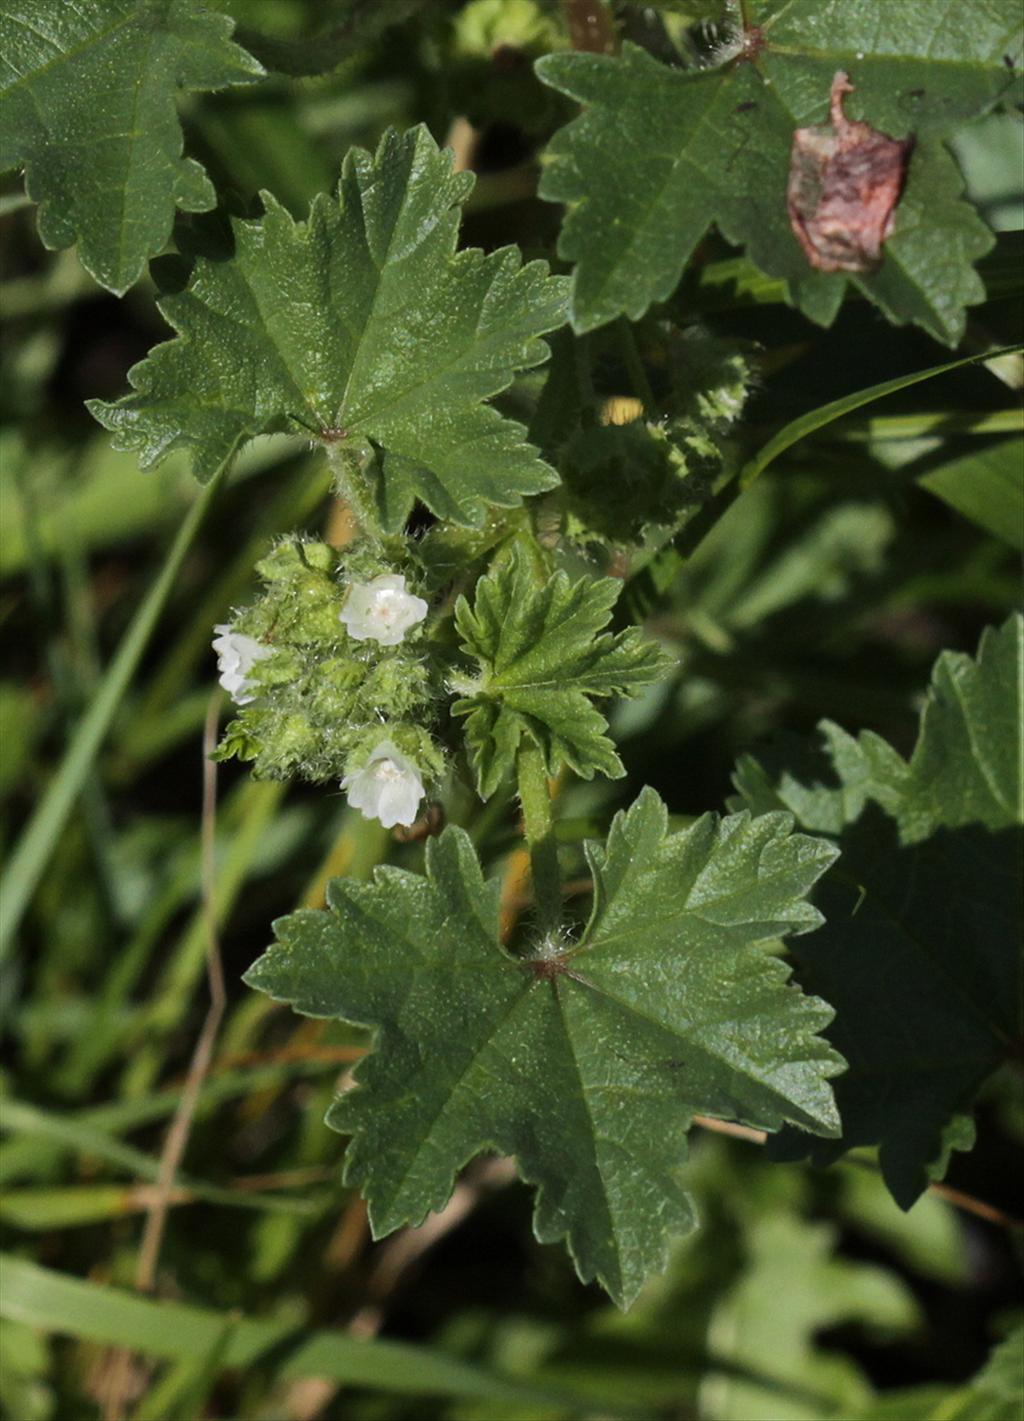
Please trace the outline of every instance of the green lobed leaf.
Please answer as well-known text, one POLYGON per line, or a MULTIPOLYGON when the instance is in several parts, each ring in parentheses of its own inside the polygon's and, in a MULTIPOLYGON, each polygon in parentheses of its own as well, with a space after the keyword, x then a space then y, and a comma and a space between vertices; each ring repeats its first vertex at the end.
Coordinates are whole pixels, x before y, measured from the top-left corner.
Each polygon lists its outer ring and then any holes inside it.
POLYGON ((512 764, 524 734, 541 747, 549 775, 566 766, 587 780, 597 772, 616 778, 625 772, 606 730, 607 722, 592 699, 635 694, 664 675, 666 659, 657 646, 633 627, 614 635, 604 630, 623 585, 613 578, 573 581, 561 570, 540 585, 528 554, 521 544, 514 544, 509 557, 477 583, 473 607, 461 596, 454 617, 465 651, 480 663, 484 677, 478 690, 454 703, 453 712, 467 716, 466 735, 481 796, 491 796, 512 764))
POLYGON ((813 832, 838 835, 858 818, 871 801, 881 804, 889 813, 897 813, 902 801, 909 768, 901 756, 883 738, 868 730, 855 738, 832 721, 819 722, 817 743, 793 735, 781 737, 773 748, 757 757, 746 755, 738 760, 733 782, 740 795, 734 807, 746 806, 757 814, 782 810, 792 813, 802 827, 813 832))
POLYGON ((836 1089, 845 1133, 825 1148, 793 1136, 775 1148, 789 1158, 808 1151, 826 1162, 856 1145, 878 1144, 884 1177, 898 1203, 908 1209, 927 1184, 944 1172, 951 1148, 969 1147, 972 1137, 948 1132, 988 1076, 1024 1045, 1020 913, 1022 845, 1021 751, 1024 714, 1024 619, 1017 615, 983 635, 977 658, 947 651, 938 658, 910 763, 870 731, 855 740, 827 722, 821 728, 823 745, 794 755, 783 749, 764 764, 742 761, 735 781, 743 799, 756 813, 789 809, 803 826, 836 835, 843 856, 818 897, 827 925, 799 950, 803 981, 837 1009, 830 1037, 851 1065, 836 1089))
POLYGON ((914 134, 918 139, 881 268, 854 283, 896 322, 917 322, 937 338, 953 345, 964 331, 964 306, 983 299, 983 286, 971 266, 993 243, 988 229, 960 197, 963 185, 956 164, 937 139, 1015 93, 1017 82, 1003 56, 1019 64, 1023 44, 1016 0, 981 0, 969 6, 941 6, 933 0, 866 0, 853 7, 845 0, 748 0, 743 9, 745 27, 724 50, 717 68, 693 71, 668 67, 630 43, 617 57, 577 53, 547 55, 536 66, 543 81, 583 104, 583 111, 549 144, 540 195, 568 206, 559 252, 575 264, 571 319, 578 330, 589 330, 624 312, 632 319, 671 294, 692 252, 713 222, 764 271, 788 282, 790 300, 815 321, 830 324, 842 300, 847 276, 812 270, 789 226, 786 197, 793 130, 824 121, 833 75, 843 69, 855 85, 847 113, 896 138, 914 134))
POLYGON ((957 345, 965 333, 967 308, 985 301, 985 285, 974 265, 996 245, 994 235, 964 196, 965 183, 956 159, 944 143, 924 138, 914 148, 891 235, 884 243, 884 259, 876 271, 854 278, 852 283, 874 302, 894 325, 914 323, 947 345, 957 345))
POLYGON ((1008 619, 1000 629, 988 628, 982 636, 976 659, 960 652, 943 652, 934 668, 929 695, 922 712, 920 736, 910 762, 909 778, 899 816, 903 838, 916 841, 936 826, 955 828, 977 822, 994 831, 1024 824, 1024 774, 1021 751, 1024 716, 1024 619, 1018 614, 1008 619))
POLYGON ((800 958, 805 983, 836 1007, 837 1019, 830 1038, 849 1060, 850 1070, 837 1092, 845 1133, 833 1150, 812 1149, 816 1161, 826 1163, 857 1145, 877 1145, 883 1175, 898 1204, 907 1209, 949 1162, 943 1134, 950 1119, 969 1109, 982 1083, 1020 1047, 1020 870, 1022 842, 1019 830, 993 834, 975 825, 956 831, 941 830, 918 844, 901 846, 893 824, 876 811, 870 811, 839 839, 844 865, 817 899, 829 925, 800 958))
POLYGON ((421 1219, 447 1202, 457 1170, 483 1149, 516 1156, 522 1177, 538 1187, 534 1229, 543 1243, 565 1238, 583 1280, 598 1278, 621 1306, 629 1303, 648 1274, 663 1264, 668 1236, 694 1227, 691 1204, 676 1177, 691 1116, 697 1112, 735 1118, 773 1131, 789 1120, 826 1135, 840 1128, 828 1080, 843 1064, 816 1033, 830 1020, 828 1008, 788 984, 789 967, 761 945, 784 934, 807 932, 821 920, 805 895, 835 857, 826 842, 792 834, 789 816, 705 816, 681 833, 668 834, 666 807, 650 789, 614 820, 606 846, 588 846, 595 884, 594 912, 580 942, 542 940, 528 957, 510 956, 499 940, 497 885, 486 883, 468 835, 453 826, 427 844, 427 877, 382 867, 369 884, 336 878, 328 889, 329 912, 297 912, 275 924, 277 941, 246 975, 248 984, 306 1014, 375 1026, 377 1046, 356 1071, 357 1087, 335 1103, 327 1123, 353 1136, 346 1153, 346 1181, 364 1192, 376 1237, 421 1219))
POLYGON ((701 1415, 713 1421, 820 1421, 826 1416, 847 1417, 868 1401, 872 1393, 862 1370, 849 1356, 816 1344, 816 1334, 832 1328, 855 1325, 871 1328, 872 1334, 900 1335, 912 1331, 921 1316, 909 1288, 891 1273, 879 1267, 835 1257, 835 1229, 778 1211, 765 1213, 754 1222, 750 1235, 750 1259, 741 1279, 718 1301, 710 1326, 717 1359, 733 1363, 737 1370, 731 1376, 711 1370, 701 1387, 701 1415), (788 1382, 794 1392, 783 1399, 779 1393, 788 1382))
POLYGON ((805 827, 837 835, 856 821, 870 802, 878 803, 897 824, 902 844, 920 843, 941 828, 956 829, 978 824, 994 832, 1024 825, 1024 767, 1020 758, 1024 721, 1024 617, 1015 613, 999 628, 986 628, 975 657, 952 651, 942 652, 934 666, 929 691, 922 710, 918 740, 908 763, 879 735, 867 730, 856 739, 829 720, 818 725, 820 745, 808 744, 793 737, 758 759, 747 755, 739 761, 734 779, 742 804, 759 813, 786 809, 805 827))
POLYGON ((464 525, 478 525, 488 504, 506 507, 555 484, 558 478, 526 441, 523 428, 484 403, 509 385, 516 372, 542 363, 549 352, 539 337, 565 320, 566 280, 550 276, 544 262, 521 263, 519 252, 509 247, 488 254, 472 249, 456 253, 460 205, 472 187, 472 175, 456 171, 422 125, 401 135, 389 130, 373 156, 355 148, 345 157, 337 198, 318 194, 305 223, 296 223, 269 193, 262 196, 267 212, 257 221, 234 221, 235 255, 226 262, 199 261, 186 291, 166 298, 159 308, 179 333, 129 373, 135 391, 115 404, 94 401, 88 406, 121 447, 139 449, 144 467, 154 464, 174 447, 190 447, 197 476, 204 480, 235 441, 302 426, 360 464, 376 449, 378 508, 387 528, 398 529, 418 496, 438 515, 464 525))
POLYGON ((175 208, 200 212, 215 206, 215 191, 199 163, 182 155, 183 140, 175 102, 178 90, 207 91, 255 81, 265 73, 258 61, 231 40, 232 20, 187 0, 4 0, 0 4, 0 93, 4 117, 0 139, 0 170, 24 164, 27 194, 39 204, 39 234, 46 247, 61 249, 78 242, 81 263, 104 286, 120 295, 139 278, 148 259, 162 251, 171 234, 175 208))

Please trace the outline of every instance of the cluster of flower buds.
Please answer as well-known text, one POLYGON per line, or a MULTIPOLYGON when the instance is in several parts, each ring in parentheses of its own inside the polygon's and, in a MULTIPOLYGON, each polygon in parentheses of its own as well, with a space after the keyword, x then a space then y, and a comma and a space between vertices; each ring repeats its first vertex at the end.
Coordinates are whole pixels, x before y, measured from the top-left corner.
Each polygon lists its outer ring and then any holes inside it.
POLYGON ((264 598, 237 616, 234 624, 214 627, 220 683, 241 710, 226 732, 216 757, 253 759, 256 775, 281 778, 297 773, 317 781, 342 772, 341 785, 353 807, 387 827, 414 824, 424 795, 424 776, 438 777, 442 767, 440 752, 423 726, 435 695, 426 659, 404 644, 426 620, 428 601, 408 590, 405 574, 378 571, 354 558, 347 567, 341 555, 324 544, 291 539, 279 545, 258 567, 268 587, 264 598))

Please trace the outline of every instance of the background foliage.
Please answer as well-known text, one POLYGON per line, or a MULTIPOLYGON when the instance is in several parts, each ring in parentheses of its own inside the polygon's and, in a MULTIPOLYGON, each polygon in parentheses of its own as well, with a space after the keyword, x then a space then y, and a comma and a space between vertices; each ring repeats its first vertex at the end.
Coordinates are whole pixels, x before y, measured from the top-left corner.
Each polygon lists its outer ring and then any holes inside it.
MULTIPOLYGON (((953 975, 1003 960, 995 907, 1015 814, 989 792, 1018 729, 1005 716, 1018 675, 1021 536, 1020 355, 964 364, 1018 337, 1021 304, 1019 39, 1000 0, 953 7, 935 34, 931 0, 750 0, 750 24, 778 18, 768 100, 751 63, 722 71, 678 67, 717 54, 731 33, 715 0, 652 5, 224 0, 210 17, 183 0, 3 0, 0 791, 5 795, 6 909, 26 918, 3 968, 0 1409, 14 1420, 100 1416, 117 1390, 137 1417, 1017 1417, 1020 1395, 1020 1066, 1006 1060, 1011 992, 973 978, 959 985, 973 1017, 933 1000, 935 955, 953 975), (577 601, 588 635, 609 627, 600 656, 547 632, 574 614, 556 578, 533 602, 514 584, 514 566, 467 591, 458 631, 487 681, 465 696, 478 781, 489 801, 456 782, 434 853, 481 861, 499 886, 489 908, 503 934, 522 916, 527 871, 508 784, 493 770, 524 716, 543 727, 548 770, 624 772, 559 780, 557 836, 574 884, 646 856, 652 874, 710 831, 704 813, 788 809, 857 879, 827 875, 814 900, 829 924, 793 950, 798 977, 853 1022, 895 1001, 892 1038, 832 1038, 857 1069, 836 1082, 847 1137, 810 1142, 787 1130, 769 1147, 695 1128, 669 1225, 694 1207, 700 1226, 622 1314, 556 1247, 536 1242, 530 1192, 498 1160, 480 1159, 423 1229, 372 1244, 359 1194, 341 1181, 343 1139, 323 1123, 340 1077, 361 1056, 367 1033, 329 1020, 303 1019, 244 987, 279 915, 372 899, 380 865, 422 874, 424 844, 397 838, 314 788, 220 769, 213 844, 201 842, 202 734, 213 685, 210 628, 259 591, 254 565, 296 528, 340 546, 346 515, 301 421, 316 422, 310 371, 285 359, 257 390, 213 376, 201 356, 212 305, 238 301, 244 271, 264 303, 290 282, 290 296, 313 302, 329 239, 356 250, 332 193, 354 144, 373 150, 390 124, 389 162, 406 165, 422 182, 398 223, 433 245, 435 282, 406 313, 416 336, 399 377, 433 382, 423 407, 403 406, 391 386, 352 379, 344 350, 334 352, 360 431, 386 458, 382 518, 396 528, 416 497, 477 527, 428 532, 421 552, 438 586, 469 556, 484 557, 523 513, 481 516, 552 484, 551 453, 566 491, 565 571, 612 575, 577 601), (834 67, 864 54, 857 98, 878 126, 920 130, 897 262, 848 290, 846 278, 795 271, 776 221, 759 210, 764 174, 784 165, 791 127, 816 120, 834 67), (158 1272, 159 1303, 131 1290, 167 1123, 206 1007, 200 868, 211 870, 229 1002, 172 1205, 158 1272), (872 1087, 872 1049, 890 1071, 907 1022, 940 1052, 958 1030, 942 1092, 914 1058, 895 1071, 884 1120, 872 1087), (899 926, 855 912, 914 884, 914 912, 930 911, 929 972, 908 952, 899 926), (478 488, 451 484, 445 460, 489 421, 495 459, 478 488), (650 183, 662 195, 617 248, 601 211, 650 183), (183 441, 168 413, 183 391, 229 391, 183 441), (678 166, 679 128, 694 104, 727 130, 678 166), (199 332, 192 346, 165 345, 123 405, 127 370, 170 332, 199 332), (466 318, 463 292, 501 307, 493 342, 466 318), (945 1171, 946 1185, 988 1203, 988 1218, 922 1189, 945 1171), (63 86, 54 53, 83 45, 89 73, 63 86), (445 384, 439 349, 469 361, 468 379, 445 384), (841 954, 876 952, 858 976, 831 971, 841 954), (197 492, 184 443, 205 451, 206 490, 197 492), (455 257, 452 203, 465 199, 460 245, 489 253, 455 257), (670 669, 661 678, 649 643, 628 628, 641 619, 670 669), (444 177, 436 147, 455 147, 460 172, 444 177), (639 543, 624 581, 615 545, 639 543), (140 474, 138 449, 168 455, 140 474), (242 435, 230 482, 219 466, 242 435), (950 785, 943 766, 980 767, 950 785)), ((660 1074, 645 1062, 616 1061, 620 1082, 641 1085, 653 1136, 687 1047, 659 1046, 660 1074)), ((386 261, 362 320, 385 356, 398 302, 386 261)), ((626 1188, 620 1227, 646 1265, 664 1242, 626 1188)), ((348 311, 296 323, 294 342, 324 349, 348 311)), ((532 1104, 511 1092, 492 1104, 501 1129, 524 1131, 532 1104)), ((372 186, 370 160, 348 159, 348 190, 372 186)))

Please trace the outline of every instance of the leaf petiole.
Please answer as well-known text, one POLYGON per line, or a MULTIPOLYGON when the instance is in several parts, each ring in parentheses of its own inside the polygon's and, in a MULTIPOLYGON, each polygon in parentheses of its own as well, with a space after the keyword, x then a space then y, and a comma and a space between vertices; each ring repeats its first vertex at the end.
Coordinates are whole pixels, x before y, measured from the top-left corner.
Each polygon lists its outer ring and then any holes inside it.
POLYGON ((536 910, 542 926, 546 931, 556 928, 561 916, 562 898, 561 881, 547 773, 541 748, 524 737, 516 756, 517 786, 523 812, 524 833, 529 847, 536 910))
POLYGON ((360 533, 379 545, 383 540, 383 534, 369 483, 365 475, 365 461, 358 450, 343 443, 325 445, 329 463, 338 493, 348 505, 360 533))

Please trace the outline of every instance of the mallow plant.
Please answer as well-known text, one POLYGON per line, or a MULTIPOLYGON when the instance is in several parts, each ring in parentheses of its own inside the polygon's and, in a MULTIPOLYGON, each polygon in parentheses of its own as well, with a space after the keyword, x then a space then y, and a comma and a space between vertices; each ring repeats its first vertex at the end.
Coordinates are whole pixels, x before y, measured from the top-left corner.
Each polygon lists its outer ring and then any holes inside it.
MULTIPOLYGON (((116 448, 136 453, 143 472, 180 451, 216 491, 265 435, 311 445, 329 471, 336 513, 327 534, 306 524, 267 542, 252 567, 251 596, 221 608, 210 630, 217 677, 231 705, 214 754, 261 779, 316 785, 419 847, 364 880, 340 874, 327 887, 326 906, 289 912, 244 977, 252 991, 315 1017, 367 1027, 369 1050, 329 1109, 375 1237, 418 1223, 448 1203, 459 1172, 483 1151, 508 1156, 534 1193, 533 1226, 539 1241, 565 1244, 583 1281, 596 1280, 623 1309, 664 1264, 672 1240, 699 1227, 683 1171, 694 1119, 730 1122, 768 1135, 775 1161, 877 1148, 884 1180, 907 1209, 969 1146, 974 1097, 1022 1044, 1018 934, 1023 621, 1014 615, 983 633, 976 652, 943 651, 922 691, 913 746, 897 746, 858 723, 825 722, 766 749, 750 744, 729 800, 683 816, 638 777, 619 729, 686 685, 688 666, 658 612, 726 516, 743 528, 743 509, 773 461, 831 420, 960 361, 1008 356, 977 327, 963 349, 765 431, 763 391, 790 356, 742 313, 784 303, 791 308, 791 343, 855 303, 873 311, 879 346, 905 325, 957 348, 984 298, 992 234, 965 192, 948 138, 1015 99, 1022 51, 1017 0, 721 0, 659 5, 473 2, 441 19, 430 6, 396 6, 394 17, 424 44, 460 25, 463 44, 482 26, 528 86, 512 115, 529 135, 544 207, 528 246, 465 242, 475 178, 433 121, 385 130, 344 153, 339 179, 299 213, 272 191, 223 203, 218 224, 180 216, 214 208, 213 178, 183 147, 176 106, 191 94, 263 85, 317 62, 192 0, 9 0, 0 9, 5 34, 5 163, 22 166, 41 238, 52 249, 74 245, 91 276, 121 295, 140 280, 149 261, 167 334, 127 374, 128 393, 87 406, 116 448), (584 785, 621 781, 579 833, 563 807, 584 785), (520 841, 530 860, 523 900, 510 910, 503 870, 520 841), (504 825, 505 838, 481 856, 481 821, 504 825)), ((323 42, 327 71, 369 43, 389 17, 342 4, 335 53, 323 42)), ((1012 517, 947 485, 933 491, 1001 537, 1012 517)))

